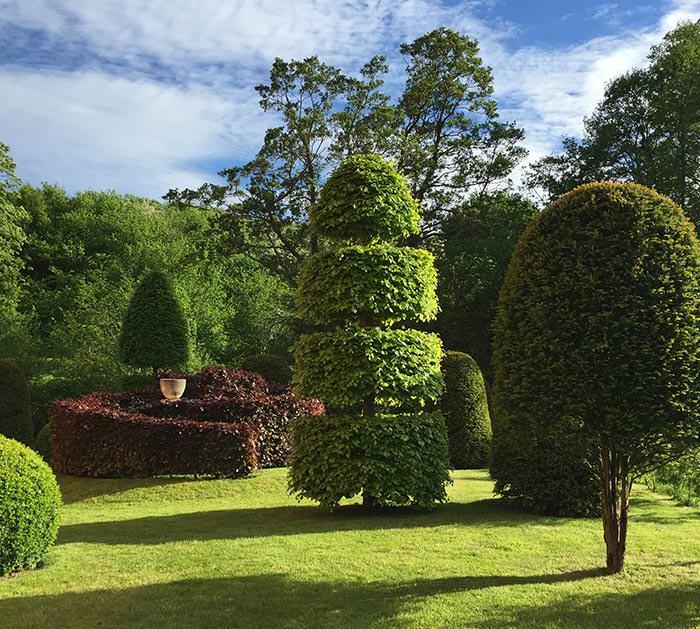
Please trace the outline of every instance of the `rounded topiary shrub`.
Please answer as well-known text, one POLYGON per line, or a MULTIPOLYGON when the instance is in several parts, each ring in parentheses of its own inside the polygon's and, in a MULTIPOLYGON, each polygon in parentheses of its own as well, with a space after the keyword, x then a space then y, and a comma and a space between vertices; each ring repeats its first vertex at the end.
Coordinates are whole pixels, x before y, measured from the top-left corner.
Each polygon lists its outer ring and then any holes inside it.
POLYGON ((55 540, 58 531, 61 500, 59 488, 52 471, 36 452, 14 440, 0 436, 0 575, 5 575, 23 569, 36 567, 55 540))
POLYGON ((442 370, 445 383, 445 389, 442 399, 442 410, 447 425, 450 459, 453 467, 460 469, 481 468, 488 465, 491 436, 491 425, 485 385, 482 373, 478 365, 471 356, 461 352, 447 351, 442 362, 442 370))
POLYGON ((50 462, 51 446, 51 427, 50 423, 46 423, 37 434, 34 440, 33 449, 43 457, 45 461, 50 462))
POLYGON ((291 382, 292 374, 291 370, 286 360, 281 356, 270 354, 255 354, 245 358, 240 366, 242 370, 255 372, 259 374, 269 382, 279 384, 288 384, 291 382))
POLYGON ((33 439, 33 431, 28 384, 24 374, 16 367, 7 361, 0 361, 0 434, 27 444, 31 444, 33 439))

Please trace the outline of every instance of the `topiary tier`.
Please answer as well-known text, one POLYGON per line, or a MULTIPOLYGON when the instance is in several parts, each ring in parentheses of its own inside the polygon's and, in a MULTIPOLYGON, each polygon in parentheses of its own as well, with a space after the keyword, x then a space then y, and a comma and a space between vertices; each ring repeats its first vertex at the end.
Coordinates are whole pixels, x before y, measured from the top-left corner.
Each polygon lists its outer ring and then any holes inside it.
POLYGON ((375 155, 359 155, 346 159, 330 177, 310 215, 312 229, 331 243, 328 249, 311 257, 302 272, 296 297, 298 315, 315 324, 326 324, 326 329, 301 336, 293 351, 296 364, 294 380, 300 394, 322 398, 329 406, 328 416, 304 418, 294 426, 289 489, 301 496, 319 501, 324 506, 335 507, 341 499, 362 493, 365 506, 410 505, 428 507, 446 499, 445 485, 449 482, 446 429, 440 414, 425 412, 425 407, 438 401, 444 386, 441 373, 442 344, 436 335, 403 327, 411 320, 428 321, 437 315, 436 278, 432 255, 424 250, 398 246, 395 242, 418 232, 419 210, 407 184, 392 165, 375 155))
POLYGON ((184 398, 174 402, 165 401, 158 390, 152 389, 121 393, 97 393, 54 403, 50 411, 51 431, 51 464, 57 471, 78 476, 109 477, 142 477, 169 474, 199 474, 220 477, 241 477, 260 467, 284 466, 290 449, 289 426, 298 416, 322 414, 325 407, 317 400, 296 398, 288 388, 269 386, 259 374, 231 369, 210 367, 187 378, 188 383, 184 398))

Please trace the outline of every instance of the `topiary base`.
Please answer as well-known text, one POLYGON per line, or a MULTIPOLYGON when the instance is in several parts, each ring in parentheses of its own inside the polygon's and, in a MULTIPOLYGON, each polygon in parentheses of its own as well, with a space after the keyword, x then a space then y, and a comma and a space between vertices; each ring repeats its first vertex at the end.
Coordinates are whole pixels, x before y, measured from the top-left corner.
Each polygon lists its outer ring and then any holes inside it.
POLYGON ((398 415, 377 415, 372 417, 340 416, 305 416, 295 421, 292 432, 292 453, 289 460, 289 491, 300 497, 317 501, 324 507, 335 508, 343 498, 351 498, 361 493, 372 497, 374 506, 412 506, 428 508, 446 500, 446 485, 450 483, 447 435, 444 419, 440 413, 418 413, 398 415))

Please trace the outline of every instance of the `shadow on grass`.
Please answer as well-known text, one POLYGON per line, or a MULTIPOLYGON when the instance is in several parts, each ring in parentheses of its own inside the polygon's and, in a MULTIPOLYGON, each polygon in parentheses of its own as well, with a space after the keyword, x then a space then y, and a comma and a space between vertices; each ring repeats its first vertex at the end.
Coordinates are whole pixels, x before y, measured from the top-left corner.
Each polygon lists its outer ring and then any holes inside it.
POLYGON ((135 489, 139 489, 183 483, 192 481, 194 477, 157 477, 141 479, 99 479, 57 474, 57 479, 61 488, 63 503, 70 504, 99 497, 118 494, 135 489))
POLYGON ((524 514, 495 498, 465 503, 449 503, 431 512, 397 509, 370 513, 348 506, 333 514, 314 506, 288 506, 205 511, 159 516, 150 516, 126 520, 115 520, 67 525, 60 528, 58 544, 81 542, 111 544, 160 544, 174 541, 249 538, 363 530, 429 528, 447 525, 490 527, 513 527, 525 524, 558 525, 567 520, 524 514))
POLYGON ((138 627, 345 627, 401 626, 410 618, 411 608, 436 595, 452 595, 448 605, 439 606, 439 616, 434 618, 435 625, 466 626, 477 628, 498 627, 572 627, 581 628, 658 626, 680 628, 696 626, 700 612, 700 603, 696 586, 658 587, 633 593, 606 591, 599 594, 583 594, 577 589, 552 591, 539 589, 540 596, 529 598, 523 606, 516 602, 494 605, 483 599, 460 596, 481 589, 574 582, 599 576, 598 570, 559 574, 532 576, 474 576, 458 578, 428 579, 400 583, 312 582, 294 580, 285 575, 276 574, 217 579, 187 580, 115 590, 105 590, 0 600, 0 618, 10 621, 5 627, 48 627, 57 620, 72 628, 103 626, 138 627))

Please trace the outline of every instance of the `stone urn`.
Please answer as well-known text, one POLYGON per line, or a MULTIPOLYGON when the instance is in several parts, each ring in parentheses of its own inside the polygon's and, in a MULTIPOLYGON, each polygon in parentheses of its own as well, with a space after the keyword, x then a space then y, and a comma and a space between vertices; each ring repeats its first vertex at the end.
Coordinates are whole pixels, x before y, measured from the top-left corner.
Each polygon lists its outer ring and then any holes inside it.
POLYGON ((160 390, 166 400, 176 400, 180 399, 184 392, 186 387, 186 379, 182 378, 160 378, 159 381, 160 390))

